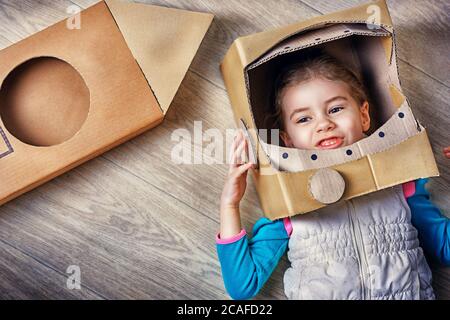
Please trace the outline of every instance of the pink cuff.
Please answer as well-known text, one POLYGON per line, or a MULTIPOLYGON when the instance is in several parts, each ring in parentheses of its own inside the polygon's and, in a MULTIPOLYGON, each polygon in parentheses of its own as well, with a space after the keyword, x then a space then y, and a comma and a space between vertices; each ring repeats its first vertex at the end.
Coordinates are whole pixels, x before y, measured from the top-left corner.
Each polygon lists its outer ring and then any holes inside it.
POLYGON ((291 222, 291 221, 290 217, 287 217, 283 219, 284 226, 286 231, 289 237, 290 236, 291 236, 293 229, 291 222))
POLYGON ((406 199, 414 195, 415 193, 415 181, 410 181, 403 184, 402 183, 403 191, 404 195, 406 199))
POLYGON ((216 236, 216 243, 219 244, 230 244, 236 242, 246 235, 246 233, 245 229, 242 229, 240 233, 231 237, 223 239, 220 238, 220 231, 216 236))

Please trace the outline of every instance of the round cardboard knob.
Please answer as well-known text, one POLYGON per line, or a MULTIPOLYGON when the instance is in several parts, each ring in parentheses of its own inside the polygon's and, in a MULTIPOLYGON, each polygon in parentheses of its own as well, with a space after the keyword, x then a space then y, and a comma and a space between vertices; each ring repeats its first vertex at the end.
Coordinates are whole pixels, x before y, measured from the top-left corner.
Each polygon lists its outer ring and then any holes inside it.
POLYGON ((308 187, 310 193, 314 199, 324 204, 329 204, 337 202, 342 196, 344 192, 345 188, 345 182, 342 176, 335 170, 328 168, 318 169, 310 178, 308 187))

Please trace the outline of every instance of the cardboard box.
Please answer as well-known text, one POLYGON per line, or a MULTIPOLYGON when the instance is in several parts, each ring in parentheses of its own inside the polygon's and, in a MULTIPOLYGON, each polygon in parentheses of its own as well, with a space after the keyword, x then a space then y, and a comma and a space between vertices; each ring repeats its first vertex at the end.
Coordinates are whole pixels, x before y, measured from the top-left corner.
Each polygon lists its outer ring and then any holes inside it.
POLYGON ((415 118, 401 89, 397 68, 394 28, 384 0, 343 11, 321 16, 284 27, 235 39, 220 66, 233 109, 236 124, 244 129, 250 142, 250 158, 258 164, 253 176, 264 214, 271 219, 306 213, 341 200, 349 199, 419 178, 439 175, 426 132, 415 118), (271 107, 269 96, 273 90, 274 77, 282 66, 299 58, 308 48, 319 47, 327 53, 342 62, 352 70, 361 73, 368 92, 373 126, 367 138, 345 147, 331 150, 301 150, 272 144, 265 131, 264 117, 271 107))
POLYGON ((0 205, 41 184, 161 123, 178 88, 213 18, 210 14, 139 4, 109 0, 100 2, 81 12, 79 16, 80 28, 69 28, 69 22, 64 20, 5 49, 0 52, 0 205))

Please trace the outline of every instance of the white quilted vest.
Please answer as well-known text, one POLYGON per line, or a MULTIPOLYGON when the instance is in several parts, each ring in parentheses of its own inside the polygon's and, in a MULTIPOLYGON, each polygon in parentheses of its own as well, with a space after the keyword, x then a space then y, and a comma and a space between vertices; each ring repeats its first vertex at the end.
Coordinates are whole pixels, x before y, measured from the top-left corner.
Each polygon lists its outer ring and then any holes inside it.
POLYGON ((284 276, 285 294, 290 299, 435 299, 431 283, 431 272, 420 248, 416 230, 411 223, 411 213, 403 194, 401 185, 335 204, 304 215, 298 215, 291 218, 293 229, 289 243, 288 257, 291 263, 284 276))

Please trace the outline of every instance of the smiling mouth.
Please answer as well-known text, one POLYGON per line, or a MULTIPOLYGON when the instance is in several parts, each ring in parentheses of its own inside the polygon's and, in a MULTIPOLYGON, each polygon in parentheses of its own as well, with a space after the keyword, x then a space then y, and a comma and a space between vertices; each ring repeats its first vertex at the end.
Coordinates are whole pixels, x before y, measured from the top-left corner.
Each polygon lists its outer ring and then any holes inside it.
POLYGON ((337 148, 341 146, 343 142, 343 139, 339 137, 329 137, 331 138, 324 139, 318 142, 316 146, 317 147, 320 149, 332 149, 337 148))

